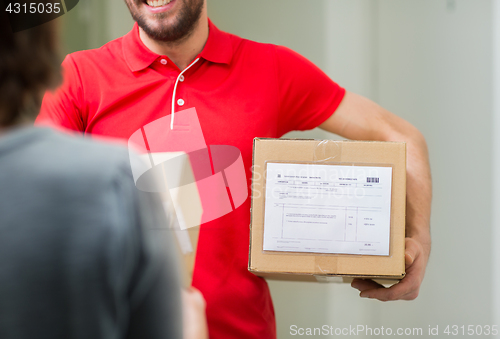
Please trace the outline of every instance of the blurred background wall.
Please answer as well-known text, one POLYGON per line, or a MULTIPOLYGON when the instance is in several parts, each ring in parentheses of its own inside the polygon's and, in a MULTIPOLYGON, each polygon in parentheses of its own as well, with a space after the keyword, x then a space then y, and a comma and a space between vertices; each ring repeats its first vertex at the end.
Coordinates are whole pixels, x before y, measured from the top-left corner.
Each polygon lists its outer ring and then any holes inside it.
MULTIPOLYGON (((287 0, 208 0, 209 16, 219 28, 252 40, 285 45, 308 57, 343 87, 368 97, 417 126, 426 137, 429 145, 434 185, 432 220, 433 248, 421 294, 416 301, 383 303, 359 298, 356 290, 341 284, 319 284, 284 282, 270 282, 277 316, 279 338, 290 338, 290 326, 306 327, 363 325, 373 327, 411 328, 422 327, 427 338, 427 327, 439 325, 441 335, 446 325, 500 325, 500 245, 500 181, 495 174, 500 172, 500 33, 500 7, 497 0, 317 0, 311 1, 287 0)), ((64 18, 65 52, 96 47, 129 31, 133 24, 123 0, 84 0, 64 18)), ((320 130, 290 133, 290 137, 339 138, 320 130)))

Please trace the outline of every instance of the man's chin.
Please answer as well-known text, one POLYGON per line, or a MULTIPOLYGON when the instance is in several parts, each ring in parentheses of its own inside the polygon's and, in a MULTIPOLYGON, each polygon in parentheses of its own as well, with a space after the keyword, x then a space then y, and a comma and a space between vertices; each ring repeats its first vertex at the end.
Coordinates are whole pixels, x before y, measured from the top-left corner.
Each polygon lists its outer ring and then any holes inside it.
POLYGON ((171 21, 164 18, 160 18, 156 15, 151 18, 143 16, 138 20, 136 20, 138 25, 145 34, 154 40, 165 42, 173 42, 177 41, 182 40, 186 33, 176 30, 175 24, 171 21))
POLYGON ((194 30, 200 18, 204 3, 202 0, 198 0, 193 4, 180 0, 172 0, 165 6, 168 10, 163 10, 156 12, 150 8, 145 2, 138 3, 134 1, 136 8, 132 9, 128 6, 134 19, 145 33, 152 39, 165 42, 178 42, 183 40, 190 36, 194 30))

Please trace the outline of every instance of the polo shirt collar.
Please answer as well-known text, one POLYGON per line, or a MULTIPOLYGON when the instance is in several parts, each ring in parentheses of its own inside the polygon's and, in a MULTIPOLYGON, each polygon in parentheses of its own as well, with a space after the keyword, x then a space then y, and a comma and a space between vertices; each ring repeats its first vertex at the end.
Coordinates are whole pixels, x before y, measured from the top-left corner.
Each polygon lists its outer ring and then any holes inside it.
POLYGON ((132 72, 140 71, 150 66, 159 56, 147 48, 142 41, 139 36, 139 28, 137 23, 135 23, 133 29, 123 37, 123 52, 125 60, 132 72))
POLYGON ((218 29, 209 18, 209 34, 208 39, 201 53, 200 52, 200 57, 212 62, 217 63, 226 64, 230 64, 232 57, 232 48, 230 34, 229 34, 218 29))
MULTIPOLYGON (((125 60, 131 71, 135 72, 140 71, 150 66, 159 56, 159 55, 149 50, 144 44, 140 38, 139 33, 139 28, 137 23, 135 23, 133 29, 123 37, 123 52, 125 60)), ((229 64, 232 59, 232 48, 229 34, 219 30, 210 20, 208 20, 209 28, 209 35, 206 43, 202 51, 199 56, 204 59, 216 63, 229 64)))

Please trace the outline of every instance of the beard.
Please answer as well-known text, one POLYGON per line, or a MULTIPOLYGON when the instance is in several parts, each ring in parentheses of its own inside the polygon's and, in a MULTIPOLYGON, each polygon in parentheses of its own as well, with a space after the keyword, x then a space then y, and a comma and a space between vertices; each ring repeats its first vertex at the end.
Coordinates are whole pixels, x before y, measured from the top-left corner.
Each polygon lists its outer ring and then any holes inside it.
MULTIPOLYGON (((136 8, 132 8, 130 2, 134 2, 139 6, 143 3, 142 0, 125 0, 133 19, 137 22, 138 26, 149 36, 154 40, 166 42, 178 42, 184 40, 192 34, 201 15, 204 3, 204 0, 186 0, 177 17, 169 20, 166 13, 158 13, 153 15, 157 24, 155 25, 150 23, 147 17, 139 12, 136 8)), ((176 0, 180 2, 184 0, 176 0)))

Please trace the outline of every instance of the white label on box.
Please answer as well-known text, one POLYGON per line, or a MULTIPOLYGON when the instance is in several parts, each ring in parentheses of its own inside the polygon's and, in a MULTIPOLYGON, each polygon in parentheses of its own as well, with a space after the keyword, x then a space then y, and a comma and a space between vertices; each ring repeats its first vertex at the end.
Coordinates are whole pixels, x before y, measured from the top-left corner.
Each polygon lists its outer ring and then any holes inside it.
POLYGON ((269 251, 323 253, 388 256, 389 252, 391 206, 392 167, 354 166, 278 163, 267 163, 266 175, 265 208, 263 250, 269 251))

